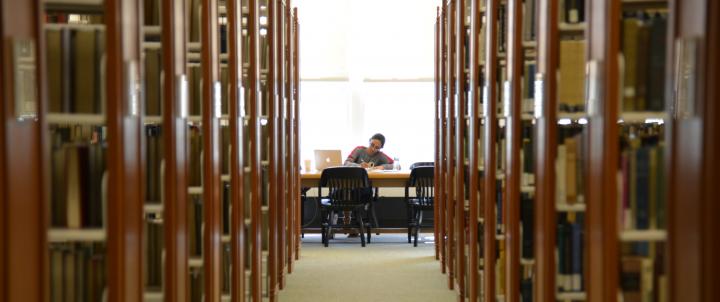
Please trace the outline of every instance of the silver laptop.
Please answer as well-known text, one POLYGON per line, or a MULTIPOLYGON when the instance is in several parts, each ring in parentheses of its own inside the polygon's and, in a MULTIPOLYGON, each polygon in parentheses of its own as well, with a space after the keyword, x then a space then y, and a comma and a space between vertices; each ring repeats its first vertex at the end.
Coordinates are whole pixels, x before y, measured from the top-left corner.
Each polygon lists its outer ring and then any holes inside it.
POLYGON ((342 164, 341 150, 314 150, 315 160, 315 167, 317 171, 321 171, 326 168, 331 167, 337 166, 341 166, 342 164))

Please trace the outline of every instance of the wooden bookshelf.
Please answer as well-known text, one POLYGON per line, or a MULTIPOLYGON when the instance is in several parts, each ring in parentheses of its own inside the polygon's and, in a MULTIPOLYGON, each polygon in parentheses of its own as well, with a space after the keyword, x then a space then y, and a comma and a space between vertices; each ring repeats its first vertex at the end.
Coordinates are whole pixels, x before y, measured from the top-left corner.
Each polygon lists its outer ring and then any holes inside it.
POLYGON ((717 244, 699 244, 719 241, 709 231, 718 227, 707 210, 716 209, 710 183, 719 168, 711 150, 717 150, 717 106, 707 102, 717 95, 717 59, 710 53, 720 46, 720 21, 705 21, 720 15, 720 5, 701 0, 687 2, 644 0, 606 2, 575 2, 537 1, 537 42, 518 38, 518 28, 527 12, 516 11, 520 1, 490 1, 471 1, 470 44, 457 37, 458 0, 441 4, 436 21, 436 111, 437 221, 438 255, 443 273, 448 273, 449 285, 465 298, 458 279, 468 278, 467 298, 478 300, 472 268, 464 275, 456 247, 468 247, 470 267, 481 262, 485 299, 518 300, 518 265, 534 270, 533 301, 613 301, 626 294, 622 284, 625 262, 655 261, 653 278, 658 282, 651 293, 661 299, 701 301, 719 296, 713 286, 719 261, 705 257, 718 251, 717 244), (556 260, 555 249, 566 239, 557 233, 571 225, 584 238, 579 245, 582 250, 579 261, 583 274, 570 276, 584 284, 580 290, 568 289, 560 261, 556 260), (516 209, 519 193, 535 195, 534 259, 515 260, 518 250, 516 209), (533 123, 536 142, 534 185, 517 184, 520 145, 516 142, 519 121, 533 123), (474 218, 484 226, 484 251, 495 251, 498 239, 507 256, 502 268, 506 286, 504 292, 495 292, 497 281, 495 252, 476 260, 474 218), (517 57, 522 48, 528 51, 524 64, 537 62, 539 69, 525 83, 536 87, 534 110, 523 110, 517 57), (633 17, 640 26, 653 26, 654 52, 653 63, 642 63, 644 53, 635 58, 631 44, 641 39, 632 36, 633 17), (573 139, 583 150, 575 160, 583 179, 574 192, 567 192, 566 174, 555 167, 566 157, 573 139), (468 183, 463 185, 462 171, 455 171, 453 164, 460 161, 472 167, 500 164, 500 170, 482 168, 483 214, 475 212, 475 169, 470 169, 468 183), (468 246, 457 243, 464 234, 456 231, 460 215, 451 211, 468 186, 470 192, 461 209, 470 213, 468 246), (584 40, 577 64, 581 74, 563 78, 569 44, 584 40), (496 181, 503 181, 503 233, 495 230, 496 181), (468 113, 456 117, 457 109, 463 109, 458 84, 466 74, 470 82, 468 113), (659 61, 666 63, 646 76, 664 76, 659 87, 645 90, 644 68, 659 61), (488 22, 486 40, 476 44, 476 13, 488 22), (453 140, 463 136, 467 124, 469 141, 482 140, 480 150, 453 140), (507 148, 501 152, 495 149, 498 131, 506 131, 507 148), (582 95, 570 95, 564 85, 587 86, 582 95), (668 196, 664 204, 651 204, 649 214, 643 214, 645 202, 657 202, 659 197, 668 196), (474 116, 475 99, 491 114, 474 116), (468 48, 472 54, 469 68, 459 64, 468 48), (644 102, 664 90, 663 104, 644 102), (477 83, 473 76, 484 67, 486 84, 477 83), (642 169, 624 164, 642 161, 649 173, 642 169), (498 68, 507 68, 507 82, 497 74, 498 68), (507 50, 499 51, 504 37, 509 43, 507 50), (483 165, 475 161, 476 153, 483 153, 483 165), (481 139, 474 135, 478 128, 485 134, 481 139), (507 24, 498 21, 499 16, 508 16, 507 24), (642 248, 650 248, 650 256, 643 256, 642 248), (499 103, 506 109, 497 117, 499 103), (651 160, 638 157, 648 151, 651 160), (479 93, 475 87, 483 87, 482 102, 479 93), (660 221, 667 212, 667 222, 660 221), (472 59, 479 54, 484 60, 472 59), (585 81, 575 84, 577 77, 585 81))
POLYGON ((441 25, 440 6, 436 10, 436 17, 434 27, 434 85, 435 89, 434 100, 434 146, 435 150, 434 157, 434 162, 436 169, 434 169, 434 192, 436 192, 435 201, 433 205, 433 219, 436 223, 433 229, 434 234, 434 238, 438 238, 435 245, 435 259, 440 261, 441 253, 440 242, 442 241, 440 235, 441 216, 438 208, 439 198, 439 193, 442 189, 440 182, 441 174, 438 169, 441 161, 441 134, 443 127, 443 121, 441 117, 441 112, 440 105, 442 101, 442 95, 441 91, 443 86, 441 81, 441 71, 443 67, 442 63, 443 53, 442 54, 441 25))
POLYGON ((262 271, 261 238, 261 207, 262 203, 260 192, 262 179, 260 162, 261 158, 260 147, 262 141, 260 128, 261 100, 258 94, 260 87, 259 33, 260 1, 249 1, 249 11, 247 24, 250 49, 249 48, 248 88, 249 96, 247 100, 249 107, 249 139, 253 147, 248 150, 249 154, 250 180, 251 189, 250 200, 250 215, 251 223, 249 235, 250 239, 250 264, 251 274, 249 286, 252 301, 260 301, 262 289, 261 275, 262 271))
POLYGON ((447 145, 446 141, 448 120, 446 112, 447 86, 447 41, 447 7, 444 3, 440 8, 439 26, 440 30, 438 43, 440 46, 438 57, 439 61, 439 76, 437 80, 439 85, 438 117, 440 125, 438 131, 437 138, 438 150, 437 148, 438 157, 435 170, 437 175, 436 182, 438 186, 434 207, 434 211, 438 213, 438 220, 436 227, 438 234, 437 238, 441 270, 444 275, 447 271, 447 252, 446 247, 447 237, 445 204, 446 192, 446 170, 445 166, 447 161, 447 145))
MULTIPOLYGON (((467 137, 467 124, 464 118, 468 102, 466 92, 467 73, 464 71, 469 64, 466 59, 467 34, 466 36, 467 5, 465 0, 456 0, 454 6, 454 41, 455 45, 454 66, 455 77, 453 83, 455 96, 451 102, 454 127, 454 152, 453 156, 456 162, 466 162, 465 146, 467 137)), ((465 180, 465 166, 461 164, 454 164, 454 187, 449 188, 453 191, 453 224, 455 244, 454 248, 455 274, 455 286, 459 301, 466 297, 466 278, 467 268, 466 263, 467 259, 465 254, 466 248, 465 215, 464 206, 466 181, 465 180)))
POLYGON ((92 249, 104 282, 92 291, 91 301, 106 295, 110 301, 140 300, 189 301, 189 271, 202 275, 205 300, 228 300, 232 291, 239 302, 247 292, 255 302, 276 288, 298 252, 296 217, 299 182, 296 156, 262 158, 259 149, 253 151, 243 133, 251 133, 252 146, 260 146, 263 125, 276 126, 276 136, 270 137, 278 147, 276 155, 297 152, 298 75, 297 48, 297 10, 293 12, 289 1, 274 1, 278 8, 275 22, 276 50, 286 52, 284 57, 271 57, 276 71, 284 71, 285 77, 274 79, 283 90, 272 114, 261 112, 260 81, 267 81, 270 68, 260 65, 259 23, 248 22, 247 35, 243 36, 242 17, 259 20, 261 1, 253 1, 243 9, 239 0, 227 1, 221 8, 216 0, 189 1, 169 0, 120 1, 112 0, 42 0, 29 2, 3 1, 2 18, 4 58, 19 70, 7 69, 1 72, 4 94, 0 106, 5 122, 0 125, 0 139, 5 142, 0 151, 0 220, 5 221, 0 228, 0 301, 34 301, 62 299, 57 286, 65 283, 85 289, 87 285, 66 283, 83 279, 80 274, 57 276, 58 252, 71 255, 81 249, 92 249), (71 161, 56 154, 57 144, 74 149, 89 144, 104 149, 103 168, 103 176, 92 177, 99 182, 92 192, 104 197, 84 201, 96 202, 108 215, 77 209, 75 203, 88 188, 62 186, 60 169, 52 165, 71 161), (103 36, 86 44, 91 51, 85 72, 67 85, 56 69, 83 68, 60 62, 56 53, 71 50, 66 56, 77 56, 76 47, 57 47, 50 51, 47 32, 70 37, 72 33, 103 36), (188 205, 202 197, 204 230, 196 239, 204 241, 203 253, 189 257, 188 248, 189 237, 188 205), (203 182, 191 185, 188 163, 201 158, 188 155, 189 126, 202 131, 203 182), (188 67, 198 68, 203 79, 202 95, 196 100, 203 108, 188 115, 188 67), (80 80, 88 80, 90 104, 76 104, 72 94, 57 94, 59 81, 62 90, 82 89, 80 80), (146 264, 145 247, 165 250, 164 271, 158 263, 146 264), (260 204, 261 184, 275 187, 281 199, 269 204, 260 204), (277 245, 268 250, 261 250, 260 234, 274 229, 277 245), (231 213, 224 213, 219 195, 228 183, 232 193, 231 213), (219 51, 218 23, 226 25, 228 51, 219 51), (74 208, 63 214, 59 190, 68 190, 74 208), (142 272, 152 264, 154 280, 162 279, 162 291, 152 287, 142 272), (221 266, 233 267, 232 290, 225 286, 221 266), (26 81, 22 90, 15 90, 14 71, 36 81, 26 81), (276 178, 265 184, 259 174, 268 167, 275 170, 276 178), (151 52, 162 70, 149 70, 144 59, 151 52), (278 219, 264 226, 261 219, 262 206, 278 219), (219 69, 227 68, 231 85, 219 85, 219 69), (232 163, 221 162, 219 150, 233 149, 232 163), (242 51, 242 37, 253 37, 255 49, 242 51), (223 214, 231 217, 230 235, 222 232, 223 214), (220 142, 219 131, 231 127, 231 140, 220 142), (145 130, 153 128, 163 133, 151 140, 145 130), (54 102, 59 98, 70 103, 59 109, 54 102), (151 151, 150 143, 164 146, 163 151, 151 151), (251 252, 254 262, 246 266, 243 260, 251 252), (244 188, 244 178, 250 176, 252 187, 244 188), (153 113, 149 112, 151 88, 153 95, 153 113), (67 214, 72 224, 57 220, 67 214), (150 229, 156 230, 152 241, 148 238, 150 229), (246 272, 253 286, 245 286, 246 272), (270 279, 273 287, 259 286, 270 279), (284 189, 285 185, 294 183, 293 191, 284 189), (247 82, 242 69, 250 70, 247 82), (230 165, 230 171, 221 171, 221 166, 230 165), (229 243, 230 255, 222 251, 229 243), (165 75, 160 87, 159 72, 165 75), (239 107, 247 99, 248 108, 239 107), (220 107, 220 99, 229 106, 220 107))
POLYGON ((505 295, 508 301, 520 301, 520 293, 521 270, 520 263, 521 256, 520 207, 521 203, 520 194, 522 172, 520 158, 522 147, 522 104, 523 100, 522 85, 522 75, 524 67, 522 38, 523 30, 523 0, 509 0, 508 4, 507 35, 508 53, 507 75, 509 90, 505 96, 505 102, 509 102, 507 115, 506 140, 507 152, 505 156, 507 157, 506 172, 505 204, 503 208, 504 220, 506 227, 506 271, 505 275, 506 291, 505 295))
POLYGON ((446 78, 446 88, 447 92, 446 107, 446 112, 447 119, 446 132, 444 136, 445 141, 446 163, 443 165, 445 170, 445 185, 444 202, 445 222, 444 226, 446 233, 445 251, 448 281, 448 289, 455 289, 456 266, 455 249, 455 230, 454 225, 455 221, 454 217, 455 187, 454 165, 453 163, 456 159, 455 150, 456 146, 453 140, 455 137, 455 132, 454 111, 455 113, 454 98, 456 97, 455 84, 456 37, 455 22, 456 16, 455 1, 448 1, 446 8, 446 41, 447 45, 446 78))
MULTIPOLYGON (((484 156, 484 162, 486 166, 490 164, 495 165, 499 159, 496 149, 499 123, 497 119, 499 93, 497 84, 500 80, 498 65, 499 45, 498 47, 500 18, 499 14, 501 2, 497 0, 487 0, 485 5, 486 9, 485 51, 484 55, 485 69, 485 82, 483 86, 484 92, 482 101, 485 120, 483 148, 484 156)), ((482 199, 484 212, 484 251, 495 251, 497 246, 502 243, 496 242, 497 224, 496 202, 497 200, 496 171, 493 167, 484 170, 483 186, 484 194, 482 199)), ((499 280, 495 277, 495 271, 497 258, 494 252, 486 252, 483 259, 484 263, 484 301, 494 300, 499 293, 496 292, 496 284, 499 280)))
POLYGON ((673 94, 673 90, 666 88, 666 101, 672 104, 688 104, 697 108, 687 114, 674 114, 667 125, 673 152, 665 158, 669 162, 668 222, 668 253, 670 257, 668 264, 669 300, 684 299, 690 301, 709 301, 719 298, 717 269, 720 265, 716 256, 719 250, 717 232, 711 231, 718 228, 717 219, 711 218, 719 212, 715 191, 720 163, 717 158, 720 109, 716 101, 720 82, 718 59, 713 53, 720 49, 720 25, 717 21, 720 14, 720 7, 716 1, 669 1, 670 12, 679 12, 670 19, 668 33, 675 46, 666 62, 679 59, 686 64, 673 65, 668 73, 666 82, 683 87, 694 87, 696 94, 695 98, 690 98, 684 93, 673 94), (688 78, 676 78, 683 73, 696 76, 688 78))
POLYGON ((45 204, 50 195, 44 188, 43 171, 48 167, 41 147, 44 137, 45 122, 41 119, 45 106, 42 101, 46 98, 46 90, 37 88, 46 86, 46 82, 42 75, 42 71, 45 67, 41 58, 44 53, 44 41, 37 39, 41 33, 41 29, 38 25, 41 17, 37 4, 30 1, 22 1, 2 0, 0 4, 0 31, 4 39, 0 42, 4 68, 0 73, 0 115, 3 119, 0 123, 0 141, 3 147, 0 151, 0 217, 4 224, 0 227, 0 260, 0 300, 13 301, 39 301, 47 298, 49 293, 44 286, 44 274, 48 263, 46 255, 46 235, 44 231, 47 227, 45 204), (33 70, 24 71, 36 81, 27 84, 34 86, 36 94, 23 97, 13 84, 19 81, 11 65, 20 69, 20 59, 32 53, 33 70), (15 96, 25 102, 35 105, 35 117, 21 118, 15 112, 15 96), (19 47, 28 42, 35 44, 26 45, 28 52, 22 53, 18 52, 18 60, 14 63, 15 44, 19 47))

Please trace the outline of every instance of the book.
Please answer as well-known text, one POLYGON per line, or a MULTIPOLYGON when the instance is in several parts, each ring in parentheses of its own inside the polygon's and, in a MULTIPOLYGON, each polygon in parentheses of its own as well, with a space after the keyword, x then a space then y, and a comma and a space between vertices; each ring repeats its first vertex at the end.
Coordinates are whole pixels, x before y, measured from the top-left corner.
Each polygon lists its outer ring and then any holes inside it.
POLYGON ((620 286, 622 290, 622 297, 624 302, 648 302, 652 301, 653 283, 653 262, 651 258, 632 256, 626 256, 621 259, 620 286))
POLYGON ((67 30, 59 29, 51 29, 49 28, 45 30, 46 44, 46 52, 48 87, 48 112, 62 112, 64 100, 63 93, 63 67, 63 33, 68 31, 67 30))
POLYGON ((533 249, 534 223, 534 205, 532 197, 527 193, 521 193, 521 221, 522 233, 521 237, 522 243, 521 257, 525 259, 530 259, 534 257, 533 249))
MULTIPOLYGON (((66 182, 64 181, 67 174, 67 157, 66 150, 68 149, 63 146, 63 141, 67 140, 62 137, 63 135, 61 129, 57 129, 53 134, 53 148, 51 157, 52 167, 51 198, 51 225, 55 227, 63 227, 67 225, 67 189, 68 187, 66 182)), ((64 128, 64 130, 69 130, 68 128, 64 128)), ((69 131, 65 131, 69 135, 69 131)))
POLYGON ((561 40, 560 45, 560 53, 558 90, 557 95, 559 104, 573 108, 584 107, 585 77, 585 46, 586 42, 583 40, 561 40))
POLYGON ((69 228, 79 228, 82 226, 81 219, 81 202, 82 195, 79 151, 77 147, 73 145, 67 145, 65 150, 66 174, 64 178, 67 190, 66 193, 66 226, 69 228))
POLYGON ((161 76, 162 70, 161 49, 146 49, 144 55, 145 70, 144 79, 145 88, 146 114, 150 116, 160 116, 162 113, 161 109, 162 107, 162 102, 161 97, 162 89, 161 76))
POLYGON ((160 4, 160 0, 143 0, 144 6, 144 25, 149 25, 160 26, 160 10, 161 12, 160 4))
POLYGON ((666 17, 660 14, 655 14, 652 19, 649 31, 648 46, 649 53, 647 57, 647 73, 646 77, 647 81, 647 94, 646 98, 647 106, 647 110, 652 111, 663 111, 665 107, 665 69, 667 28, 668 26, 666 17))
POLYGON ((566 183, 565 185, 566 189, 566 202, 570 204, 575 204, 577 201, 577 142, 574 137, 570 137, 565 139, 564 146, 565 144, 566 153, 565 151, 566 163, 565 167, 566 169, 565 175, 566 183))
POLYGON ((189 114, 192 116, 197 116, 201 115, 202 109, 202 73, 200 67, 194 65, 188 67, 188 88, 189 114))
POLYGON ((634 111, 639 109, 636 100, 637 96, 636 85, 637 78, 636 74, 637 68, 639 42, 638 38, 640 24, 638 20, 634 18, 624 18, 622 21, 622 52, 624 64, 623 91, 623 105, 622 107, 624 111, 634 111))
POLYGON ((76 113, 89 113, 87 114, 97 113, 97 104, 99 101, 96 97, 96 91, 99 80, 96 73, 97 69, 96 52, 96 29, 78 29, 73 31, 72 39, 73 41, 73 66, 72 75, 74 83, 73 90, 73 98, 72 111, 76 113))
POLYGON ((231 199, 230 192, 230 183, 226 182, 223 182, 222 199, 222 218, 223 234, 230 235, 230 222, 231 216, 230 209, 231 211, 230 197, 231 199))
POLYGON ((163 156, 162 127, 155 125, 145 125, 146 145, 147 145, 146 152, 146 202, 154 203, 158 203, 162 202, 160 194, 162 184, 162 180, 160 176, 160 166, 163 156))
POLYGON ((202 140, 201 131, 199 127, 195 126, 190 126, 189 130, 190 152, 188 160, 189 162, 189 180, 188 182, 189 186, 197 187, 202 185, 202 171, 201 164, 202 140))
POLYGON ((570 269, 571 275, 571 289, 574 291, 582 291, 584 288, 583 279, 584 247, 583 249, 584 235, 584 213, 576 213, 576 217, 575 222, 571 224, 570 228, 571 238, 571 251, 570 249, 571 265, 570 269))
POLYGON ((563 145, 558 146, 556 162, 555 161, 556 179, 556 192, 555 192, 557 204, 567 204, 567 164, 567 147, 563 145))

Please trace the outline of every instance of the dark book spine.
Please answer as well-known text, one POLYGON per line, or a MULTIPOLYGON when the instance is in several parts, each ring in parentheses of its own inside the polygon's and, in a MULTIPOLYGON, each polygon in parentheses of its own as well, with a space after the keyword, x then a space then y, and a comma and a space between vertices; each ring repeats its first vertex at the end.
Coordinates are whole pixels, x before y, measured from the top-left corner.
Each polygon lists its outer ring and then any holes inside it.
POLYGON ((531 197, 527 194, 523 192, 521 199, 521 217, 523 229, 522 238, 522 257, 528 259, 533 258, 533 236, 534 230, 533 207, 533 201, 531 197))
POLYGON ((652 19, 652 24, 650 29, 649 46, 650 51, 648 60, 647 73, 647 102, 648 110, 653 111, 664 111, 664 94, 665 66, 667 21, 664 16, 657 14, 652 19))

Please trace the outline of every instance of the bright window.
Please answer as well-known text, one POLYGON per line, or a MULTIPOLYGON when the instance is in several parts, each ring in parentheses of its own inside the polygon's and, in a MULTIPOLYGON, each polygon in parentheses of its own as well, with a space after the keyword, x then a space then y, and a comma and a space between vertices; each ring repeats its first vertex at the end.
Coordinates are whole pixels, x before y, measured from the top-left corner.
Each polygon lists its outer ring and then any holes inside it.
POLYGON ((398 157, 405 168, 415 161, 433 161, 434 155, 434 85, 432 78, 434 74, 434 25, 438 0, 303 0, 296 2, 300 13, 300 70, 301 74, 300 101, 300 128, 301 160, 314 158, 313 149, 341 149, 344 157, 357 145, 367 145, 369 137, 378 132, 383 133, 387 137, 386 145, 383 151, 392 157, 398 157))

